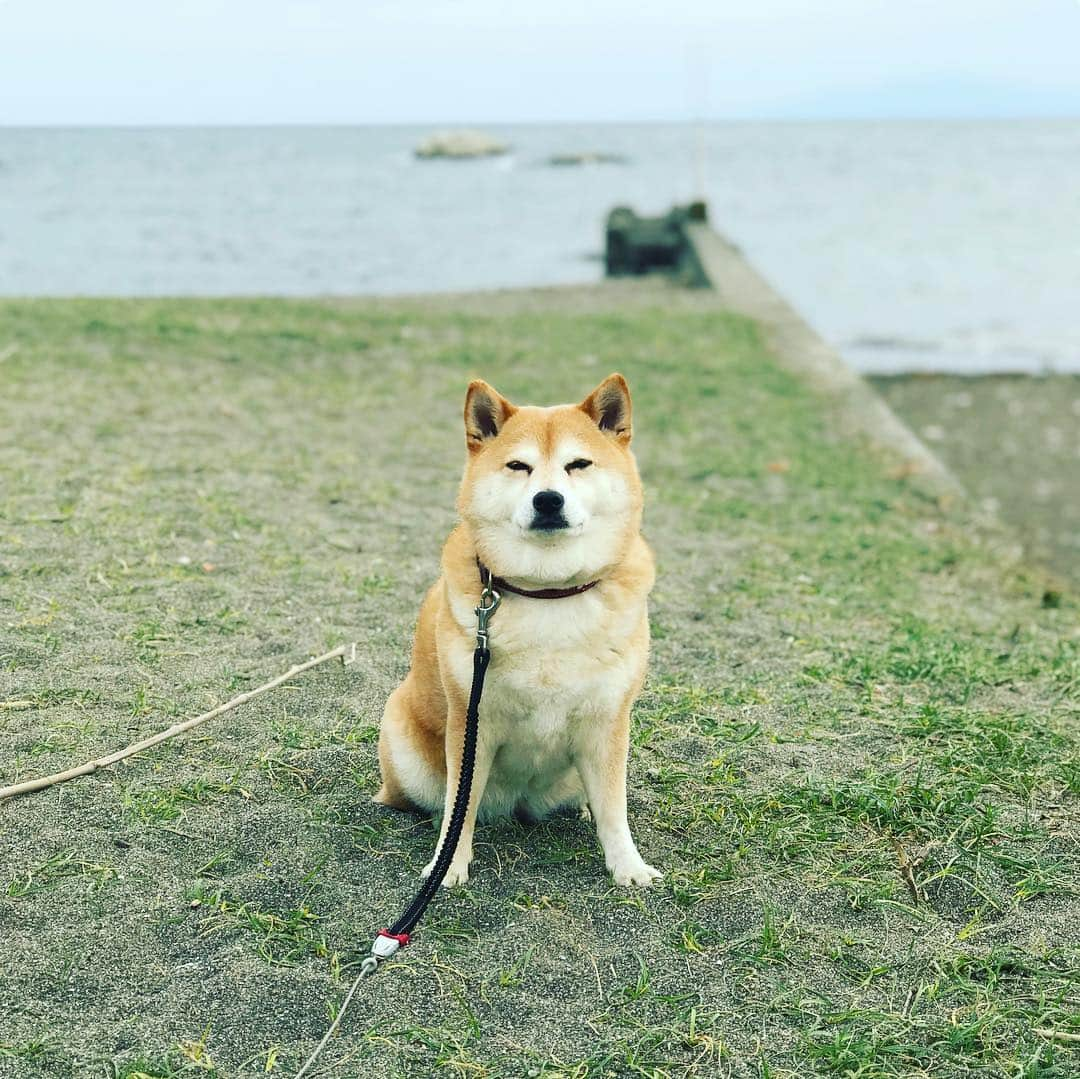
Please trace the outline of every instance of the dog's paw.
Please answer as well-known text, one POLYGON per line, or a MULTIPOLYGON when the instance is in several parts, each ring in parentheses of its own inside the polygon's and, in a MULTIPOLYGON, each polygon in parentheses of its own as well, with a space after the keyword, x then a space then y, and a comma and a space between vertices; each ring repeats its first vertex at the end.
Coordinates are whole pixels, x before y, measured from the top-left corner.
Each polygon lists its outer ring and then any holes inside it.
MULTIPOLYGON (((442 882, 442 887, 449 888, 466 884, 469 878, 469 867, 467 863, 459 863, 455 860, 451 864, 442 882)), ((434 868, 435 860, 431 861, 421 872, 421 878, 425 880, 429 878, 434 868)))
POLYGON ((663 879, 663 874, 658 870, 642 861, 636 863, 614 867, 612 871, 614 882, 621 886, 648 887, 655 882, 663 879))

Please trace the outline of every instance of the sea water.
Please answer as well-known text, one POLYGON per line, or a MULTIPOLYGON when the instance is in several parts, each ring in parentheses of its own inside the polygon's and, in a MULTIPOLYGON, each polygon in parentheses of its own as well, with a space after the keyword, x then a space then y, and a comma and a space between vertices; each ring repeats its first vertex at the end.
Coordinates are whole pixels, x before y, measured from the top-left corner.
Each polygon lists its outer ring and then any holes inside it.
POLYGON ((962 371, 1080 371, 1080 120, 493 127, 514 148, 507 156, 469 161, 417 160, 412 149, 430 131, 420 127, 350 127, 0 129, 0 295, 324 295, 417 292, 592 282, 601 278, 604 215, 618 203, 652 214, 703 194, 715 226, 740 245, 765 274, 852 363, 866 371, 939 370, 962 371), (571 167, 549 165, 550 156, 581 151, 620 155, 624 163, 571 167))

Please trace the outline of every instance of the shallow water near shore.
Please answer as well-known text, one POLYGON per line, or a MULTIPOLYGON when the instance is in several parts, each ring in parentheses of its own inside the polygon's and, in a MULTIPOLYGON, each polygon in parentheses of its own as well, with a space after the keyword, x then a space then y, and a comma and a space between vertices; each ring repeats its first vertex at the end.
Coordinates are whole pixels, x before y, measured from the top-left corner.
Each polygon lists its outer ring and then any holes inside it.
POLYGON ((1080 331, 1073 313, 1080 284, 1080 205, 1072 178, 1080 171, 1080 120, 979 122, 730 123, 707 125, 496 127, 490 131, 514 147, 509 156, 473 161, 416 161, 412 152, 428 128, 0 129, 0 295, 386 294, 597 281, 602 273, 603 218, 618 203, 651 214, 705 192, 717 228, 731 236, 801 312, 861 370, 879 372, 942 370, 961 372, 1080 370, 1080 331), (626 163, 551 168, 550 156, 580 152, 619 154, 626 163))

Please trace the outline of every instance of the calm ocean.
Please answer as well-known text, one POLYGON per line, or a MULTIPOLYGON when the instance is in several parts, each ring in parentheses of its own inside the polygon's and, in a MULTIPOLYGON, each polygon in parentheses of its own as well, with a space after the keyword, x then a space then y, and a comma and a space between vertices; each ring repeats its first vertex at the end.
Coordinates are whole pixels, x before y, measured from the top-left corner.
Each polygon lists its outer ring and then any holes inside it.
POLYGON ((699 175, 716 226, 736 241, 822 332, 863 370, 1080 370, 1080 121, 738 123, 692 126, 531 126, 490 128, 515 146, 509 157, 467 162, 417 161, 411 151, 428 128, 0 129, 0 295, 327 294, 415 292, 594 281, 601 276, 602 218, 617 203, 654 213, 696 195, 699 175), (626 155, 626 165, 550 168, 549 154, 593 150, 626 155))

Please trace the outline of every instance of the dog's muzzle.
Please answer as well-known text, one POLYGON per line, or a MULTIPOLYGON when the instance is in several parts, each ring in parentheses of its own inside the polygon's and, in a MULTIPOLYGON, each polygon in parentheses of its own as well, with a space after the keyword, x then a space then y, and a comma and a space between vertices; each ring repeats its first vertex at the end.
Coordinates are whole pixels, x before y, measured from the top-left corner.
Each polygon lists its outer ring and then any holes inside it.
POLYGON ((563 514, 564 498, 558 491, 550 490, 543 490, 535 494, 533 498, 534 516, 530 526, 533 530, 542 531, 555 531, 569 527, 567 520, 563 514))

